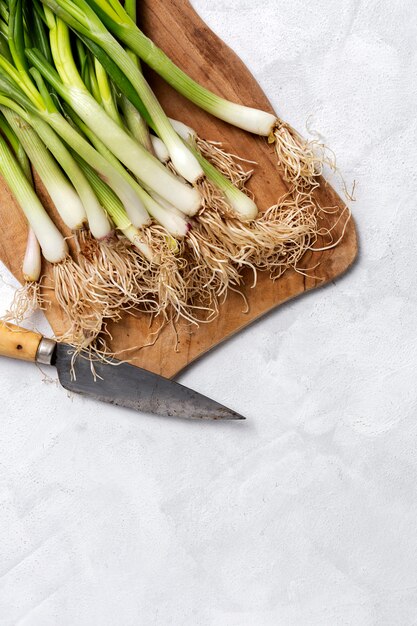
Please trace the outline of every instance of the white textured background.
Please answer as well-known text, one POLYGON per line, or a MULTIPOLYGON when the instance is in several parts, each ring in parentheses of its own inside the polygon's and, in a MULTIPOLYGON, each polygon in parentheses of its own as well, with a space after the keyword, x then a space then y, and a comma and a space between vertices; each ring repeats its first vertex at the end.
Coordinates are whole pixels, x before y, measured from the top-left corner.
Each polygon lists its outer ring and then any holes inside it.
MULTIPOLYGON (((417 4, 412 0, 328 0, 280 2, 273 0, 193 0, 197 11, 245 60, 282 116, 302 130, 308 117, 339 156, 339 164, 349 181, 359 181, 354 212, 362 242, 359 262, 348 275, 331 286, 290 303, 201 360, 181 380, 249 416, 247 423, 189 423, 152 418, 66 396, 54 383, 45 383, 36 367, 0 359, 0 625, 53 626, 407 626, 417 624, 417 386, 416 323, 417 284, 415 259, 417 215, 416 150, 417 4)), ((12 298, 12 287, 1 283, 0 298, 3 310, 12 298)), ((5 283, 13 284, 12 278, 1 268, 5 283)))

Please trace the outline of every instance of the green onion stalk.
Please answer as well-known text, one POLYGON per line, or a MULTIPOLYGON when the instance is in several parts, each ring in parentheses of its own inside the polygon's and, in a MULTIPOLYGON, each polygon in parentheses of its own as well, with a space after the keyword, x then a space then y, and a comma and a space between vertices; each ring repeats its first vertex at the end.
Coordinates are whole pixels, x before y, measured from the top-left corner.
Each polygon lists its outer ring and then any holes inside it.
POLYGON ((247 183, 253 173, 253 167, 249 170, 243 165, 250 166, 255 166, 256 162, 241 157, 235 154, 230 154, 223 149, 221 142, 201 139, 193 128, 177 120, 171 119, 171 123, 182 139, 196 148, 202 157, 213 165, 240 190, 244 191, 247 183))
POLYGON ((316 141, 306 141, 289 125, 272 113, 228 101, 196 82, 181 69, 139 29, 137 25, 121 4, 106 0, 45 0, 44 1, 60 5, 61 9, 70 14, 71 4, 82 10, 86 2, 93 9, 112 33, 150 67, 155 71, 177 91, 201 108, 216 117, 228 123, 251 133, 268 138, 269 143, 274 144, 279 165, 283 169, 285 179, 297 189, 304 190, 318 185, 317 177, 321 174, 324 161, 324 146, 316 141))
MULTIPOLYGON (((206 160, 201 157, 196 150, 190 148, 201 168, 209 178, 204 183, 204 192, 206 204, 220 203, 222 210, 221 214, 217 211, 211 212, 211 222, 223 219, 223 215, 233 211, 242 220, 253 220, 258 212, 256 205, 248 196, 238 189, 224 176, 220 173, 206 160)), ((234 249, 231 253, 229 245, 226 253, 222 252, 222 257, 219 261, 219 250, 224 250, 224 242, 219 242, 218 233, 214 229, 215 224, 211 223, 211 229, 205 229, 204 237, 211 237, 211 256, 204 259, 204 264, 210 263, 215 266, 207 269, 213 274, 225 274, 224 269, 227 265, 227 259, 235 262, 236 253, 234 249), (221 270, 219 273, 219 265, 221 270)), ((200 236, 199 241, 201 256, 207 256, 203 253, 208 248, 200 236)), ((145 108, 145 118, 147 114, 154 131, 159 132, 150 114, 145 108)), ((193 249, 198 252, 198 247, 195 241, 196 236, 201 233, 197 231, 190 236, 193 240, 193 249)), ((126 84, 126 80, 121 80, 118 86, 122 91, 126 84)), ((228 271, 235 277, 235 270, 230 266, 228 271)), ((219 289, 223 291, 225 282, 223 279, 219 289)), ((141 113, 145 107, 144 103, 140 100, 141 113)), ((118 76, 113 67, 113 78, 118 76)), ((250 246, 246 245, 244 250, 252 250, 250 246)), ((239 246, 241 243, 241 233, 239 233, 239 246)), ((245 252, 245 257, 249 257, 249 252, 245 252)), ((108 57, 106 67, 109 68, 108 57)), ((42 70, 39 64, 37 69, 42 70)), ((166 202, 167 198, 161 198, 166 202)), ((36 62, 35 57, 32 62, 36 62)), ((241 265, 245 261, 241 260, 241 265)), ((101 56, 100 61, 104 58, 101 56)), ((153 195, 155 200, 155 192, 153 195)), ((113 59, 117 63, 117 60, 113 59)))
MULTIPOLYGON (((192 215, 198 211, 201 205, 201 199, 199 193, 194 189, 186 185, 161 165, 159 161, 145 150, 130 136, 111 119, 85 88, 68 86, 61 82, 58 76, 52 69, 47 67, 36 51, 28 51, 28 57, 59 93, 61 96, 113 154, 141 180, 142 184, 159 191, 164 198, 185 212, 192 215)), ((54 129, 69 143, 68 128, 63 126, 63 118, 56 119, 56 112, 55 118, 46 120, 50 122, 54 129)), ((70 145, 88 161, 87 150, 81 144, 78 138, 78 145, 70 145)), ((103 165, 110 167, 107 160, 96 156, 95 160, 99 163, 99 167, 93 165, 99 174, 104 169, 103 165)), ((131 205, 125 203, 126 210, 134 222, 138 221, 134 216, 137 212, 137 206, 131 210, 131 205)), ((114 191, 120 196, 118 189, 111 185, 114 191)), ((135 195, 134 191, 129 187, 130 194, 135 195)), ((90 145, 90 152, 95 150, 90 145)))
POLYGON ((54 264, 62 262, 66 257, 68 250, 67 245, 63 236, 48 215, 37 196, 31 184, 13 155, 5 140, 0 135, 0 171, 11 192, 24 213, 40 245, 42 253, 46 260, 54 264))
POLYGON ((123 125, 122 121, 116 102, 114 91, 111 83, 105 70, 98 60, 94 58, 91 63, 90 72, 91 77, 95 76, 96 78, 98 90, 98 98, 96 98, 101 104, 106 113, 112 118, 114 122, 121 126, 123 125))
MULTIPOLYGON (((29 74, 23 47, 21 1, 11 0, 10 5, 9 28, 9 56, 3 48, 0 62, 1 104, 13 124, 13 114, 18 114, 23 122, 15 117, 15 128, 30 155, 40 176, 56 205, 65 224, 83 239, 85 231, 81 228, 88 216, 88 224, 93 236, 102 241, 112 234, 113 228, 105 211, 78 165, 53 128, 62 128, 65 132, 64 137, 69 145, 81 145, 94 163, 103 164, 100 174, 110 173, 111 181, 119 178, 109 165, 80 136, 62 116, 39 74, 35 71, 29 74), (52 154, 65 169, 83 202, 75 207, 77 195, 54 161, 52 154), (34 125, 50 152, 45 147, 30 125, 34 125), (51 118, 55 118, 57 122, 51 123, 51 118)), ((67 254, 53 266, 55 296, 69 319, 70 327, 64 338, 82 348, 92 343, 101 331, 104 321, 116 308, 109 306, 110 299, 104 295, 103 276, 87 275, 82 267, 67 254)), ((130 188, 120 179, 129 196, 133 198, 130 188)))
MULTIPOLYGON (((128 127, 135 139, 145 147, 149 152, 154 154, 159 158, 147 124, 145 119, 123 94, 121 97, 121 104, 124 116, 128 127)), ((137 16, 137 5, 136 0, 125 0, 125 10, 134 22, 136 22, 137 16)), ((135 53, 127 48, 126 52, 137 66, 140 72, 142 70, 141 65, 139 60, 135 53)))
MULTIPOLYGON (((82 37, 86 44, 91 46, 91 38, 98 45, 92 46, 92 50, 106 69, 119 89, 140 113, 156 133, 170 155, 173 167, 178 174, 182 175, 182 171, 177 165, 166 142, 164 135, 152 115, 152 104, 148 107, 143 97, 143 93, 136 83, 137 74, 142 76, 136 65, 133 71, 127 72, 125 65, 129 68, 135 62, 130 58, 126 58, 127 53, 114 39, 84 0, 77 0, 77 4, 71 0, 63 0, 58 3, 53 0, 47 0, 44 4, 51 8, 59 17, 56 21, 61 23, 64 21, 82 37), (88 24, 94 24, 94 35, 87 29, 88 24), (121 68, 125 73, 120 72, 121 68)), ((258 213, 257 205, 243 193, 228 189, 228 196, 236 216, 244 220, 254 219, 258 213)), ((144 183, 169 203, 190 215, 195 214, 196 210, 188 211, 184 202, 177 203, 166 195, 162 185, 159 189, 144 183)), ((28 51, 28 56, 34 65, 46 76, 46 68, 37 54, 28 51)), ((206 176, 208 169, 194 151, 188 147, 188 151, 198 163, 201 170, 206 176)), ((173 125, 171 120, 167 120, 180 142, 184 144, 173 125)), ((105 137, 94 129, 96 133, 110 149, 112 149, 105 137)), ((65 68, 68 72, 70 62, 70 56, 67 54, 65 68)), ((78 78, 73 73, 72 78, 78 82, 78 78)), ((211 181, 215 186, 220 179, 211 181)), ((64 38, 59 36, 59 42, 64 42, 64 38)), ((54 88, 58 89, 58 84, 54 84, 54 88)), ((203 192, 207 188, 203 183, 203 192)), ((61 79, 65 72, 61 71, 61 79)), ((64 91, 60 94, 65 98, 64 91)), ((135 173, 135 169, 129 168, 135 173)), ((227 189, 227 182, 224 181, 227 189)))
MULTIPOLYGON (((24 319, 38 309, 44 308, 45 301, 41 293, 40 282, 42 267, 42 258, 40 246, 36 236, 30 224, 28 222, 28 233, 25 253, 22 265, 22 272, 24 283, 21 287, 16 290, 10 309, 5 313, 5 320, 21 324, 24 319)), ((3 116, 0 116, 0 129, 3 135, 12 149, 17 161, 30 184, 33 186, 32 172, 29 160, 23 148, 16 135, 3 116)))
MULTIPOLYGON (((150 136, 150 140, 152 147, 153 152, 160 162, 167 166, 170 160, 170 156, 168 150, 162 140, 158 137, 152 134, 150 136)), ((134 105, 129 105, 132 106, 134 105)))
MULTIPOLYGON (((194 322, 194 317, 186 302, 188 295, 187 286, 181 272, 184 262, 180 253, 182 246, 180 240, 186 236, 190 229, 188 218, 180 211, 157 196, 151 189, 142 187, 122 165, 117 158, 68 104, 64 103, 63 108, 68 117, 76 127, 91 143, 103 157, 107 159, 136 192, 154 221, 147 229, 132 234, 132 227, 126 234, 132 241, 133 237, 136 246, 149 244, 154 251, 153 264, 144 272, 142 266, 137 274, 141 275, 141 283, 139 292, 136 297, 131 297, 131 302, 139 309, 143 309, 142 301, 146 310, 168 317, 173 313, 194 322)), ((96 183, 89 172, 91 185, 96 183)), ((114 218, 109 206, 106 205, 108 211, 114 218)), ((100 189, 95 187, 96 193, 100 193, 100 189)), ((131 287, 130 294, 135 291, 131 287)), ((133 257, 129 257, 130 263, 133 257)))
POLYGON ((104 50, 124 74, 138 94, 152 119, 161 137, 169 151, 171 159, 180 175, 193 184, 197 183, 204 175, 202 170, 196 159, 182 143, 148 84, 142 73, 135 62, 107 29, 96 14, 87 3, 80 0, 76 2, 65 0, 61 3, 47 0, 43 3, 73 29, 94 42, 104 50))
MULTIPOLYGON (((85 213, 79 210, 77 203, 73 206, 69 203, 74 195, 78 201, 78 197, 33 129, 22 120, 16 113, 5 107, 1 109, 24 146, 37 172, 56 207, 63 203, 65 208, 58 211, 68 227, 76 228, 77 243, 80 267, 86 274, 85 278, 90 294, 94 294, 94 300, 97 305, 101 304, 103 318, 118 321, 120 317, 120 310, 125 307, 129 297, 133 304, 132 292, 128 292, 124 287, 120 288, 116 283, 116 276, 120 284, 125 283, 128 276, 133 276, 135 268, 127 266, 131 255, 113 234, 113 228, 107 229, 103 236, 90 238, 88 229, 81 228, 85 219, 85 213), (80 219, 79 225, 70 224, 73 219, 80 219)), ((140 230, 133 227, 121 203, 116 196, 117 204, 111 200, 111 191, 96 174, 91 188, 95 193, 98 185, 97 180, 109 190, 107 196, 97 195, 101 205, 106 207, 107 213, 116 227, 127 236, 130 240, 141 252, 141 259, 136 260, 136 265, 146 265, 145 257, 153 256, 148 244, 142 241, 140 230)), ((89 185, 91 181, 91 172, 86 178, 89 185)), ((85 171, 84 167, 79 170, 85 171)))
MULTIPOLYGON (((22 30, 23 26, 21 0, 11 0, 10 7, 9 42, 11 61, 3 49, 0 58, 0 92, 12 102, 25 110, 26 114, 34 116, 37 132, 40 133, 36 120, 40 119, 51 127, 55 132, 67 145, 82 155, 108 183, 119 197, 127 210, 141 215, 144 225, 149 221, 149 217, 132 190, 113 169, 71 126, 60 113, 56 100, 56 93, 46 86, 40 74, 33 68, 29 71, 26 59, 25 48, 21 36, 14 38, 11 33, 22 30), (13 24, 20 24, 19 28, 12 28, 13 24)), ((90 205, 92 218, 89 222, 91 232, 103 228, 107 216, 90 190, 90 205)), ((62 155, 62 141, 60 151, 48 144, 46 134, 40 123, 42 130, 41 138, 59 162, 62 155)), ((48 59, 48 51, 46 43, 42 48, 37 48, 37 52, 44 58, 48 59)), ((69 175, 76 167, 74 161, 68 172, 68 165, 61 163, 69 175)), ((84 177, 83 187, 88 190, 88 184, 84 177)), ((78 172, 78 176, 81 181, 82 173, 78 172)), ((81 196, 80 187, 76 189, 81 196)), ((85 206, 87 214, 89 208, 85 206)))
MULTIPOLYGON (((149 128, 140 113, 124 94, 121 97, 121 107, 125 122, 128 129, 137 142, 141 144, 149 153, 153 154, 158 158, 159 158, 152 140, 152 136, 150 135, 149 128)), ((168 159, 170 158, 168 153, 168 159)))
POLYGON ((115 156, 146 185, 156 190, 160 189, 165 198, 179 208, 182 207, 192 213, 196 212, 200 206, 200 198, 198 192, 182 183, 168 172, 163 166, 115 122, 96 101, 86 88, 75 65, 70 45, 68 28, 62 20, 58 19, 52 23, 53 16, 49 14, 51 48, 57 73, 49 65, 46 60, 42 58, 38 51, 28 51, 28 58, 60 94, 61 98, 66 101, 103 142, 115 156))
POLYGON ((33 128, 20 117, 17 113, 5 107, 0 106, 1 111, 15 133, 40 178, 66 226, 71 230, 81 229, 87 221, 87 215, 79 196, 43 142, 33 128))
POLYGON ((182 271, 186 263, 182 256, 183 246, 180 240, 190 233, 191 225, 183 214, 150 190, 146 191, 130 175, 104 145, 73 111, 64 106, 66 111, 76 125, 89 139, 100 153, 104 155, 121 174, 125 177, 140 196, 149 212, 157 223, 151 225, 148 229, 141 231, 141 236, 150 235, 147 240, 155 252, 152 266, 144 274, 141 267, 139 274, 142 278, 143 288, 139 296, 144 301, 146 310, 168 318, 173 314, 177 318, 181 317, 195 324, 196 319, 192 308, 187 302, 190 297, 190 290, 182 271))
POLYGON ((83 122, 75 112, 64 104, 63 108, 69 117, 80 131, 86 136, 100 154, 105 158, 133 189, 151 217, 166 230, 169 235, 176 238, 182 238, 186 236, 190 228, 190 223, 185 214, 168 203, 154 192, 141 186, 126 170, 114 155, 95 134, 88 125, 83 122))
MULTIPOLYGON (((53 272, 54 294, 67 319, 67 330, 59 338, 82 348, 90 344, 101 332, 103 317, 100 310, 89 291, 86 276, 79 265, 71 258, 65 238, 58 229, 43 207, 32 185, 17 162, 5 141, 0 136, 0 172, 20 207, 24 213, 39 244, 44 258, 52 264, 53 272)), ((30 235, 28 256, 33 256, 36 252, 33 236, 30 235)), ((22 299, 16 316, 21 318, 22 313, 30 304, 24 304, 22 299)), ((33 267, 35 262, 34 258, 27 258, 28 267, 33 267)))
MULTIPOLYGON (((135 0, 126 0, 124 8, 115 0, 8 0, 7 4, 0 0, 0 103, 1 110, 43 182, 67 227, 75 233, 76 263, 65 250, 64 258, 53 262, 56 296, 72 323, 70 330, 78 349, 101 339, 100 333, 107 320, 119 321, 122 311, 133 309, 163 316, 165 320, 211 321, 219 312, 219 305, 229 292, 242 286, 242 268, 261 269, 278 273, 297 263, 312 241, 317 225, 311 222, 311 189, 316 183, 318 164, 305 173, 305 157, 310 147, 299 140, 300 153, 293 147, 299 137, 271 114, 227 102, 194 83, 142 34, 136 25, 135 0), (201 139, 193 129, 167 117, 141 72, 140 59, 155 69, 180 91, 218 117, 273 140, 289 181, 294 183, 291 194, 262 215, 245 187, 251 172, 246 172, 240 159, 223 151, 221 145, 201 139)), ((46 244, 33 229, 41 247, 46 244)))

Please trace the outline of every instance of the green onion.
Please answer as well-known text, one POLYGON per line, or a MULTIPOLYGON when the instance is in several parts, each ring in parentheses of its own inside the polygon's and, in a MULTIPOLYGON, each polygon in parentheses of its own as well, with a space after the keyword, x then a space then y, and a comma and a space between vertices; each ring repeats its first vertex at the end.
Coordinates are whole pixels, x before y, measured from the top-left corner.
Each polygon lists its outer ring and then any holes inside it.
POLYGON ((181 138, 186 141, 195 140, 197 139, 197 135, 196 131, 187 125, 180 121, 169 118, 174 128, 181 138))
POLYGON ((141 235, 140 231, 137 227, 133 226, 121 202, 111 189, 96 173, 88 164, 75 154, 74 156, 92 186, 98 197, 107 211, 118 230, 123 233, 130 242, 134 244, 147 259, 152 261, 154 257, 148 245, 141 241, 141 235))
MULTIPOLYGON (((258 213, 256 205, 251 199, 239 190, 225 177, 196 151, 193 149, 190 150, 198 162, 205 175, 210 177, 210 179, 224 194, 235 213, 245 220, 250 220, 255 218, 258 213)), ((155 186, 145 181, 135 169, 126 163, 126 154, 124 154, 124 159, 120 158, 140 179, 147 186, 164 198, 167 202, 191 215, 194 213, 189 211, 184 203, 179 204, 175 202, 155 186)), ((190 133, 195 137, 195 133, 185 125, 171 120, 171 126, 176 125, 175 131, 187 137, 190 133)), ((73 74, 72 79, 72 84, 79 84, 79 75, 75 75, 75 67, 72 65, 73 74)), ((65 58, 66 61, 65 70, 68 73, 70 65, 70 54, 67 54, 65 58)), ((104 142, 111 150, 109 138, 104 142)), ((99 137, 103 140, 103 135, 100 136, 96 129, 93 129, 99 137)), ((60 36, 58 41, 63 42, 65 38, 60 36)), ((88 125, 92 126, 91 121, 90 123, 81 115, 88 125)), ((158 131, 157 125, 153 123, 153 127, 158 131)), ((159 133, 161 141, 163 139, 163 135, 159 133)), ((58 23, 62 24, 62 20, 57 20, 58 23)), ((75 0, 78 2, 84 2, 84 0, 75 0)), ((168 153, 170 153, 169 148, 166 146, 168 153)), ((160 154, 162 160, 165 156, 160 154)), ((157 150, 156 145, 153 150, 157 150)), ((75 109, 74 104, 70 102, 75 109)), ((65 97, 64 93, 60 94, 65 97)), ((181 171, 177 170, 180 175, 181 171)), ((67 1, 71 4, 71 0, 67 1)))
POLYGON ((23 269, 28 280, 13 308, 21 314, 29 309, 24 303, 42 304, 42 293, 39 287, 41 264, 40 245, 46 259, 53 263, 54 296, 71 323, 65 336, 80 349, 94 343, 101 359, 106 352, 102 338, 108 321, 118 321, 125 310, 145 311, 175 323, 181 317, 189 322, 208 321, 219 314, 219 305, 230 289, 236 289, 243 281, 242 269, 265 270, 276 276, 297 263, 316 240, 319 231, 313 191, 319 184, 320 162, 310 147, 290 127, 268 113, 226 101, 197 84, 165 56, 136 26, 136 0, 26 0, 0 0, 0 170, 31 225, 23 269), (289 183, 287 195, 259 216, 256 203, 245 191, 251 173, 240 163, 249 159, 227 153, 216 138, 201 137, 188 125, 168 118, 142 73, 142 61, 161 74, 168 82, 202 108, 239 127, 264 136, 274 143, 283 178, 289 183), (69 256, 65 240, 36 196, 31 175, 32 163, 68 229, 72 230, 76 256, 69 256))
POLYGON ((121 94, 121 106, 127 127, 133 136, 146 150, 152 154, 154 154, 154 150, 148 126, 145 120, 137 109, 126 96, 127 95, 121 94))
MULTIPOLYGON (((42 260, 40 246, 36 236, 29 224, 26 249, 22 267, 23 279, 28 283, 36 283, 40 280, 42 260)), ((20 166, 29 183, 33 186, 32 172, 29 159, 25 152, 21 143, 12 129, 3 116, 0 116, 0 127, 1 131, 6 138, 13 150, 20 166)), ((24 297, 24 290, 21 295, 24 297)))
POLYGON ((150 137, 153 150, 156 156, 161 163, 165 164, 169 162, 170 156, 168 151, 165 145, 161 139, 155 135, 151 135, 150 137))
POLYGON ((206 176, 225 196, 234 213, 243 221, 250 221, 256 218, 258 214, 258 209, 256 203, 248 196, 239 189, 233 185, 231 181, 227 178, 206 159, 202 156, 196 148, 191 146, 190 148, 202 167, 206 176))
POLYGON ((195 146, 195 142, 197 138, 197 133, 190 127, 183 123, 176 120, 171 120, 173 126, 176 130, 181 138, 189 144, 190 148, 198 160, 208 180, 216 186, 224 195, 234 213, 243 221, 250 221, 256 218, 258 214, 258 209, 254 201, 240 190, 225 176, 205 158, 202 156, 195 146))
POLYGON ((39 200, 33 188, 13 156, 4 139, 0 135, 0 172, 25 215, 41 247, 43 256, 52 263, 58 263, 64 260, 68 251, 66 243, 64 238, 46 212, 39 200))
MULTIPOLYGON (((140 114, 135 108, 132 112, 132 107, 126 106, 131 104, 128 102, 122 103, 122 107, 125 112, 125 117, 135 117, 134 126, 136 131, 132 131, 133 135, 149 152, 154 153, 153 145, 151 139, 148 125, 145 119, 140 114)), ((125 9, 132 20, 136 22, 137 14, 137 7, 136 0, 125 0, 125 9)), ((142 74, 142 72, 140 61, 133 51, 126 49, 127 54, 129 55, 142 74)), ((127 100, 124 95, 122 96, 122 102, 127 100)), ((118 3, 118 0, 114 1, 118 3)))
POLYGON ((28 157, 21 143, 15 133, 7 122, 4 116, 0 115, 0 129, 10 145, 21 168, 29 181, 29 182, 33 182, 32 173, 30 162, 28 157))
POLYGON ((87 219, 86 213, 79 197, 46 147, 35 131, 19 116, 8 108, 0 106, 0 109, 13 129, 42 181, 61 217, 66 225, 72 230, 80 229, 87 219))
POLYGON ((111 230, 107 217, 91 187, 79 167, 66 147, 50 126, 35 116, 20 109, 17 113, 15 105, 14 113, 6 106, 11 103, 6 101, 6 105, 2 110, 11 124, 14 116, 14 123, 19 124, 18 118, 25 118, 21 125, 22 143, 26 140, 26 147, 35 166, 63 220, 70 229, 79 229, 87 217, 90 229, 93 235, 99 239, 107 236, 111 230), (42 143, 43 142, 66 172, 78 193, 79 199, 45 148, 42 143), (36 134, 28 125, 37 129, 37 134, 42 141, 36 138, 36 134), (79 206, 81 199, 83 205, 79 206))
POLYGON ((114 97, 113 91, 106 72, 103 67, 97 59, 94 59, 94 67, 100 96, 102 105, 107 114, 120 126, 122 126, 122 121, 114 97))
MULTIPOLYGON (((141 212, 144 224, 148 219, 148 215, 140 204, 134 191, 113 168, 110 163, 99 154, 65 119, 56 108, 46 108, 46 102, 41 110, 37 109, 23 93, 6 77, 0 74, 0 94, 6 94, 0 97, 0 103, 11 108, 21 114, 23 110, 34 116, 33 120, 40 119, 45 122, 74 150, 97 171, 100 176, 107 182, 123 203, 127 211, 131 210, 135 213, 141 212)), ((46 137, 42 129, 42 139, 46 142, 46 137)))
MULTIPOLYGON (((161 165, 158 160, 147 152, 110 118, 96 101, 89 93, 83 84, 74 64, 70 60, 68 55, 60 55, 60 59, 55 59, 56 64, 61 73, 61 79, 67 80, 68 84, 63 83, 53 69, 46 62, 37 51, 30 50, 26 53, 35 66, 52 85, 60 95, 74 110, 110 150, 116 156, 145 184, 153 189, 161 191, 161 195, 178 207, 194 213, 200 208, 201 200, 198 192, 181 182, 161 165), (71 73, 71 83, 69 77, 71 73)), ((62 33, 60 41, 67 44, 62 33)))
MULTIPOLYGON (((117 159, 100 140, 94 134, 91 130, 72 110, 65 108, 72 120, 91 142, 102 156, 107 159, 118 173, 122 176, 135 192, 149 214, 173 236, 184 237, 188 231, 190 226, 183 213, 168 204, 169 210, 164 204, 154 199, 154 193, 150 190, 146 190, 125 170, 117 159)), ((128 214, 134 226, 136 226, 135 217, 128 214)))
POLYGON ((41 276, 42 262, 42 258, 40 246, 34 230, 30 227, 29 229, 24 259, 22 266, 22 271, 24 280, 29 283, 34 282, 34 283, 38 282, 41 276))
POLYGON ((138 67, 124 49, 109 32, 96 14, 84 0, 58 0, 45 0, 44 4, 49 7, 72 28, 91 39, 100 46, 120 68, 137 92, 153 121, 154 125, 169 151, 171 159, 177 171, 187 180, 192 183, 197 182, 203 175, 203 171, 195 158, 179 139, 162 108, 138 67))
MULTIPOLYGON (((113 34, 175 89, 199 107, 226 122, 249 132, 268 138, 268 142, 274 145, 279 165, 283 171, 284 178, 295 190, 305 193, 318 186, 318 178, 322 173, 324 163, 328 163, 334 168, 334 157, 328 154, 325 146, 317 140, 307 141, 293 128, 273 114, 226 100, 200 85, 169 59, 138 27, 121 5, 116 8, 115 3, 104 0, 73 0, 79 8, 86 3, 95 10, 102 21, 113 34)), ((56 0, 61 6, 65 5, 69 12, 70 0, 56 0)))
MULTIPOLYGON (((273 114, 253 108, 230 102, 201 86, 171 61, 167 55, 161 50, 140 30, 120 4, 117 10, 105 0, 86 0, 89 5, 96 11, 107 28, 132 50, 149 66, 166 80, 171 86, 198 106, 220 119, 249 132, 266 137, 271 135, 278 120, 273 114)), ((68 10, 69 1, 57 0, 58 4, 68 10)), ((83 8, 84 0, 74 0, 78 7, 83 8)), ((50 5, 49 0, 44 1, 50 5)))
MULTIPOLYGON (((21 114, 22 107, 27 114, 39 116, 56 131, 59 136, 71 147, 81 154, 109 184, 127 208, 138 211, 142 209, 144 222, 148 220, 146 212, 142 206, 138 207, 138 199, 132 190, 113 169, 110 164, 97 153, 68 123, 61 115, 53 99, 55 92, 51 95, 44 84, 41 76, 33 67, 30 72, 36 82, 36 87, 26 69, 25 51, 18 39, 12 45, 14 60, 18 64, 19 70, 9 61, 10 56, 5 51, 0 57, 0 91, 2 103, 21 114)), ((89 224, 91 229, 103 231, 108 225, 105 212, 101 209, 90 188, 89 201, 83 204, 88 212, 87 203, 91 204, 91 211, 98 223, 89 224)), ((11 7, 14 11, 13 19, 16 24, 18 19, 22 20, 21 3, 15 1, 11 7)), ((84 177, 83 185, 87 196, 88 184, 84 177)), ((78 171, 78 177, 81 181, 82 174, 78 171)), ((60 155, 54 154, 58 160, 60 155)), ((75 163, 73 167, 75 173, 75 163)))

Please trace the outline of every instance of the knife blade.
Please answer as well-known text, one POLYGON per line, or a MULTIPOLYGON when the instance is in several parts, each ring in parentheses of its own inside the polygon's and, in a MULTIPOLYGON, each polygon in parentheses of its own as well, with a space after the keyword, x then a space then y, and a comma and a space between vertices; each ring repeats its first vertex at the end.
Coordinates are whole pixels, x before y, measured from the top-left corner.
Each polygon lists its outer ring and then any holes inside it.
POLYGON ((90 359, 84 356, 79 357, 73 362, 74 347, 46 338, 40 334, 0 321, 0 355, 56 367, 59 380, 63 387, 69 391, 104 402, 160 416, 190 419, 227 420, 244 420, 243 416, 211 399, 181 384, 125 362, 114 359, 109 363, 94 361, 95 376, 93 376, 90 359))

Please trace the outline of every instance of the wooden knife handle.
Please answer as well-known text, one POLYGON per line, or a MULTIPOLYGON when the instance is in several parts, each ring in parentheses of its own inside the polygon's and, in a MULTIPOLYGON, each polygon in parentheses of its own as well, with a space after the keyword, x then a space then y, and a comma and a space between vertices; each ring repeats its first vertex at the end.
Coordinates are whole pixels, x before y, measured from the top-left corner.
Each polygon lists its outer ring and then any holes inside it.
POLYGON ((36 362, 39 347, 43 337, 41 334, 21 328, 12 324, 0 321, 0 355, 26 361, 36 362))

